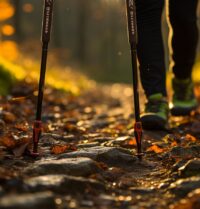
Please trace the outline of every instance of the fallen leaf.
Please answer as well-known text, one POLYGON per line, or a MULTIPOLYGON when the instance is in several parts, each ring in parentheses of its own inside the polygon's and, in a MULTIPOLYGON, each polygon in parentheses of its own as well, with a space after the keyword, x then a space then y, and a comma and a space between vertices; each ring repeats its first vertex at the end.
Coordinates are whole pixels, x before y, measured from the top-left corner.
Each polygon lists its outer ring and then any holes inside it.
POLYGON ((67 145, 54 145, 51 149, 51 153, 54 154, 61 154, 67 151, 76 151, 77 149, 78 148, 74 145, 69 145, 71 144, 67 145))
POLYGON ((178 145, 179 144, 175 141, 171 143, 171 147, 174 147, 178 145))
POLYGON ((16 121, 16 117, 13 113, 5 111, 2 113, 3 119, 4 121, 8 123, 12 123, 16 121))
POLYGON ((189 141, 196 142, 197 140, 195 137, 189 134, 188 133, 185 137, 186 140, 189 141))
POLYGON ((130 145, 137 145, 136 140, 135 138, 131 138, 128 143, 130 145))
POLYGON ((11 149, 15 147, 16 143, 16 139, 15 141, 14 137, 10 136, 4 136, 6 137, 2 137, 0 141, 0 144, 3 146, 7 148, 11 148, 11 149))
POLYGON ((70 132, 85 133, 86 129, 83 127, 79 127, 73 124, 67 123, 66 123, 64 127, 65 130, 69 132, 70 132))
POLYGON ((148 151, 152 151, 156 153, 160 153, 164 152, 164 150, 156 145, 153 145, 146 150, 148 151))
POLYGON ((14 126, 17 130, 27 132, 28 130, 28 125, 26 124, 17 124, 14 126))

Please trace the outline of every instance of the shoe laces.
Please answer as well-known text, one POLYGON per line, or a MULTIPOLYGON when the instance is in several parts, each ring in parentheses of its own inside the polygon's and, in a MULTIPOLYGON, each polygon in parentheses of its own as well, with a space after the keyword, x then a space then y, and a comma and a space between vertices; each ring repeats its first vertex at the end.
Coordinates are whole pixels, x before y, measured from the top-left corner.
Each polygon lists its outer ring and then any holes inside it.
POLYGON ((162 100, 149 100, 146 105, 146 112, 156 112, 154 113, 159 112, 163 109, 164 109, 164 105, 166 105, 166 101, 162 100))

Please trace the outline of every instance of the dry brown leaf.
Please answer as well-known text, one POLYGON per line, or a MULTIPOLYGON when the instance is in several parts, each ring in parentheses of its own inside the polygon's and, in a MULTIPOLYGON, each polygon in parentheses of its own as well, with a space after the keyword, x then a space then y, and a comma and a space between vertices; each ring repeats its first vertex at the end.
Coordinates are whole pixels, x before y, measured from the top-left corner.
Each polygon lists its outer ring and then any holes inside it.
POLYGON ((16 124, 14 127, 20 131, 22 131, 27 132, 28 130, 28 125, 26 124, 16 124))
POLYGON ((26 144, 29 144, 30 140, 31 139, 27 136, 22 137, 16 140, 14 137, 15 136, 9 135, 7 136, 5 136, 1 138, 0 143, 3 146, 9 149, 13 150, 18 147, 22 146, 26 144))
POLYGON ((51 153, 54 154, 61 154, 67 151, 76 151, 77 149, 78 148, 74 145, 54 145, 51 150, 51 153))
POLYGON ((0 143, 1 145, 11 149, 15 147, 16 145, 16 140, 11 136, 4 136, 6 137, 2 137, 0 141, 0 143))
POLYGON ((195 137, 189 134, 188 133, 185 137, 186 140, 189 141, 196 142, 197 140, 195 137))
POLYGON ((81 127, 79 127, 73 124, 67 123, 66 125, 65 123, 64 129, 69 132, 86 133, 84 132, 86 131, 85 128, 81 127))
POLYGON ((13 113, 9 112, 5 112, 7 111, 3 112, 3 120, 8 123, 12 123, 16 121, 16 117, 13 113))

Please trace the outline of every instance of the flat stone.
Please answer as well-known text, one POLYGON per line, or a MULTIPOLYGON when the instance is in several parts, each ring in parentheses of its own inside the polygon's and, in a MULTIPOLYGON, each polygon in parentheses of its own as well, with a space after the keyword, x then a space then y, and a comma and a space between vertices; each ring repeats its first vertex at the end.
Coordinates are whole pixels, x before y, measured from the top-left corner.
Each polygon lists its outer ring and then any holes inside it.
POLYGON ((173 173, 173 172, 177 172, 182 166, 186 164, 187 160, 181 160, 177 162, 172 166, 172 167, 170 172, 173 173))
POLYGON ((110 122, 104 119, 105 120, 101 119, 97 119, 99 120, 92 120, 90 124, 90 127, 95 128, 101 128, 99 129, 107 127, 110 123, 110 122))
POLYGON ((0 185, 0 196, 3 196, 4 195, 4 191, 2 187, 0 185))
POLYGON ((188 161, 186 164, 179 168, 179 175, 182 177, 189 177, 193 176, 200 175, 200 159, 195 159, 188 161))
POLYGON ((175 158, 187 159, 191 158, 198 157, 200 156, 200 146, 193 145, 189 147, 182 147, 176 146, 178 147, 173 147, 169 153, 167 153, 168 157, 175 158))
POLYGON ((176 204, 170 206, 170 209, 199 209, 200 207, 200 189, 197 189, 188 194, 186 198, 182 199, 177 203, 174 203, 176 204))
POLYGON ((97 146, 95 147, 93 147, 82 149, 79 150, 74 152, 62 154, 59 157, 60 159, 72 157, 87 157, 92 159, 96 161, 103 162, 110 166, 128 167, 133 165, 133 163, 137 161, 137 157, 133 156, 133 154, 128 150, 120 148, 113 147, 109 147, 97 146))
POLYGON ((154 188, 142 188, 132 187, 130 188, 131 192, 133 192, 135 194, 141 195, 150 194, 156 191, 154 188))
POLYGON ((90 159, 85 157, 75 158, 70 157, 68 158, 56 160, 41 160, 36 162, 25 170, 25 174, 26 173, 30 175, 39 175, 58 174, 65 174, 75 176, 88 176, 92 174, 96 173, 100 171, 100 169, 96 163, 96 162, 90 159))
POLYGON ((1 135, 4 131, 6 126, 5 122, 1 119, 0 120, 0 133, 1 135))
POLYGON ((191 130, 194 134, 200 134, 200 122, 198 121, 196 121, 192 123, 191 130))
POLYGON ((95 147, 101 144, 98 142, 94 142, 92 143, 78 144, 77 146, 78 148, 82 148, 95 147))
POLYGON ((180 197, 184 197, 185 196, 190 192, 200 187, 200 177, 189 177, 191 178, 181 179, 180 179, 170 185, 169 189, 170 191, 171 192, 176 195, 180 197))
POLYGON ((88 189, 92 190, 91 189, 100 191, 104 191, 106 190, 104 185, 96 180, 83 178, 81 177, 77 177, 65 175, 44 175, 46 176, 42 176, 30 178, 25 181, 26 186, 28 190, 28 191, 33 192, 40 191, 45 191, 50 190, 54 192, 62 194, 81 193, 85 192, 88 189))
POLYGON ((56 209, 56 206, 54 201, 53 194, 50 192, 44 192, 40 193, 28 194, 12 195, 9 195, 4 197, 0 199, 0 208, 3 209, 34 209, 38 208, 45 209, 56 209))

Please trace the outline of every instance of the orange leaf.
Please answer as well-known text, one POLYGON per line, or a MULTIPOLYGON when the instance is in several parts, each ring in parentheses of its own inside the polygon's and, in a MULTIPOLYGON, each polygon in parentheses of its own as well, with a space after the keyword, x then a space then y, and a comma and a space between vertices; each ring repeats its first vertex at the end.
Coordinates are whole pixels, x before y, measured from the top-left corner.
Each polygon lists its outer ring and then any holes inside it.
POLYGON ((156 153, 162 153, 164 150, 156 145, 153 145, 146 150, 148 151, 154 151, 156 153))
POLYGON ((172 148, 173 147, 178 145, 176 141, 175 141, 171 143, 172 148))
POLYGON ((185 138, 186 138, 186 140, 194 142, 198 141, 197 140, 195 137, 189 134, 187 134, 185 138))
POLYGON ((25 124, 16 124, 15 127, 17 129, 20 131, 24 131, 24 132, 28 131, 28 126, 25 124))
POLYGON ((56 145, 52 147, 51 152, 53 154, 61 154, 67 151, 67 150, 71 151, 75 151, 78 149, 73 145, 56 145))
POLYGON ((9 148, 14 148, 16 146, 16 142, 13 137, 11 137, 5 136, 7 137, 2 137, 0 143, 1 144, 6 147, 9 148))
POLYGON ((131 138, 128 143, 130 145, 136 145, 137 143, 136 144, 136 139, 135 138, 131 138))

